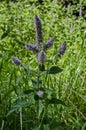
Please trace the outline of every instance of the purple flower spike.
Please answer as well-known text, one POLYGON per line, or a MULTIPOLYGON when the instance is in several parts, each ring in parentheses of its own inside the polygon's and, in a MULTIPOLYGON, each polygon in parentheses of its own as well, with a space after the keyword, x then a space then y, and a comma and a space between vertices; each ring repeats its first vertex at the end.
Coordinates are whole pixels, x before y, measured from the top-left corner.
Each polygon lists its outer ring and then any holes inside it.
POLYGON ((18 57, 14 57, 12 61, 15 65, 21 65, 21 60, 18 59, 18 57))
POLYGON ((32 44, 27 44, 26 47, 26 49, 30 50, 37 53, 39 52, 39 50, 37 46, 32 44))
POLYGON ((36 40, 39 50, 41 48, 41 44, 43 41, 42 30, 42 26, 40 18, 37 16, 35 16, 34 25, 35 23, 36 36, 36 40))
POLYGON ((51 46, 53 45, 54 39, 52 38, 50 38, 44 46, 44 50, 46 50, 51 46))
POLYGON ((64 41, 60 46, 58 54, 59 57, 65 53, 66 49, 66 42, 64 41))
POLYGON ((46 59, 46 55, 44 51, 40 51, 38 54, 38 63, 42 65, 43 65, 46 59))

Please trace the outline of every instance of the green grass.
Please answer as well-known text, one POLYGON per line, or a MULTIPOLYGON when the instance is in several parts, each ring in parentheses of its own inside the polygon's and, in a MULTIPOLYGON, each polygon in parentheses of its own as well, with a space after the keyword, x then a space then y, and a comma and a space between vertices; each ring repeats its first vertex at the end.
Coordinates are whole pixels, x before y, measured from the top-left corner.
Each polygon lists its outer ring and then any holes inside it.
MULTIPOLYGON (((61 104, 58 105, 54 104, 50 104, 47 108, 40 100, 39 105, 40 109, 39 110, 40 119, 43 118, 43 127, 42 125, 41 130, 86 130, 86 58, 86 29, 85 31, 86 23, 84 17, 76 17, 73 13, 74 7, 70 6, 69 9, 62 7, 61 2, 57 2, 57 0, 50 2, 48 0, 42 5, 36 3, 38 2, 34 2, 34 4, 30 5, 30 2, 26 1, 20 2, 14 2, 16 3, 10 2, 6 3, 6 1, 0 2, 0 130, 39 130, 37 125, 41 124, 37 116, 36 109, 37 105, 34 99, 34 95, 37 90, 37 84, 31 81, 36 80, 37 76, 37 71, 38 67, 37 59, 35 54, 25 49, 25 43, 31 43, 35 44, 35 38, 34 19, 35 15, 39 15, 42 21, 43 31, 44 43, 51 37, 55 37, 54 44, 47 52, 47 60, 52 60, 52 62, 46 62, 45 65, 46 69, 48 69, 53 65, 58 66, 64 70, 61 73, 53 75, 47 75, 44 73, 40 79, 42 80, 42 84, 40 83, 45 90, 48 99, 55 98, 59 99, 67 105, 65 106, 61 104), (58 50, 60 45, 65 40, 67 44, 67 49, 64 55, 60 58, 57 57, 58 50), (24 65, 26 65, 26 70, 20 66, 15 66, 12 62, 12 58, 17 55, 24 65), (33 70, 30 75, 25 73, 28 69, 33 70), (26 90, 31 90, 33 89, 34 93, 29 92, 26 90), (43 115, 43 107, 45 109, 44 118, 43 115), (28 94, 24 93, 27 92, 28 94)), ((77 8, 81 7, 77 4, 77 8)), ((86 3, 83 0, 82 3, 86 3)))

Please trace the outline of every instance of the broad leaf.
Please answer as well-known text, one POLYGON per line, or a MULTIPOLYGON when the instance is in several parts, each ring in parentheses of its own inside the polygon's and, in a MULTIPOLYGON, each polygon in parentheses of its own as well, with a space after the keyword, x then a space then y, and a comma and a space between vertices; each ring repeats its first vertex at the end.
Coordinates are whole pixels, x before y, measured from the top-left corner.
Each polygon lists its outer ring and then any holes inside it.
POLYGON ((62 72, 63 70, 57 66, 53 66, 48 70, 48 74, 56 74, 62 72))

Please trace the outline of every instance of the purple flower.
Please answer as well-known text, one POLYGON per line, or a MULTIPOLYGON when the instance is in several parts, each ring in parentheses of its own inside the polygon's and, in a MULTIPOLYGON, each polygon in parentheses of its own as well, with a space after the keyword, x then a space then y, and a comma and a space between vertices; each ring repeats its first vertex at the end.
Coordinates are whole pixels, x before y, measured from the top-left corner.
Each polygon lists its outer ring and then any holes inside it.
POLYGON ((51 45, 52 47, 53 43, 54 39, 52 38, 50 38, 46 43, 44 46, 44 50, 47 50, 51 45))
POLYGON ((44 63, 46 59, 46 55, 45 51, 50 47, 54 44, 53 43, 54 39, 52 38, 51 38, 47 41, 45 45, 43 43, 42 28, 42 24, 40 18, 36 15, 34 20, 36 35, 36 45, 31 44, 27 44, 26 47, 26 49, 30 50, 37 53, 37 57, 39 66, 40 66, 40 67, 42 71, 44 67, 44 63))
POLYGON ((39 50, 38 47, 35 45, 31 44, 27 44, 26 47, 26 49, 30 50, 34 52, 37 52, 38 54, 39 50))
POLYGON ((42 65, 43 65, 46 59, 46 55, 44 51, 40 51, 38 54, 38 63, 42 65))
POLYGON ((60 46, 58 54, 59 57, 65 53, 66 49, 66 42, 64 41, 60 46))
POLYGON ((15 65, 21 65, 21 60, 18 59, 18 57, 14 57, 12 61, 15 65))
POLYGON ((41 44, 43 41, 42 30, 42 26, 40 18, 37 16, 35 16, 34 25, 35 23, 36 36, 36 40, 39 50, 41 48, 41 44))
POLYGON ((41 97, 43 96, 44 92, 41 90, 40 89, 37 93, 38 96, 41 97))

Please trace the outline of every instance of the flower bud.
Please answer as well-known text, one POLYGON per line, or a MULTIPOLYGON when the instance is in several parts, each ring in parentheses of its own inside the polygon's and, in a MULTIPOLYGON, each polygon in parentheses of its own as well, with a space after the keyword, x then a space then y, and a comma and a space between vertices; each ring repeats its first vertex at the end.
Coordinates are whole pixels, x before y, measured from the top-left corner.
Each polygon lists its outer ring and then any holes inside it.
POLYGON ((66 49, 66 42, 64 41, 60 46, 58 54, 59 57, 65 53, 66 49))
POLYGON ((46 55, 44 51, 40 51, 38 54, 38 63, 42 65, 43 65, 46 59, 46 55))
POLYGON ((39 50, 41 47, 41 45, 43 41, 42 30, 42 26, 40 18, 37 16, 35 16, 34 25, 35 23, 36 36, 36 40, 39 50))
POLYGON ((21 65, 21 60, 18 59, 18 57, 14 57, 12 61, 15 65, 21 65))
POLYGON ((26 49, 30 50, 34 52, 37 52, 38 54, 39 51, 37 46, 32 44, 27 44, 26 47, 26 49))
POLYGON ((53 43, 54 39, 52 38, 50 38, 46 43, 44 46, 44 50, 47 50, 51 45, 52 47, 53 43))

